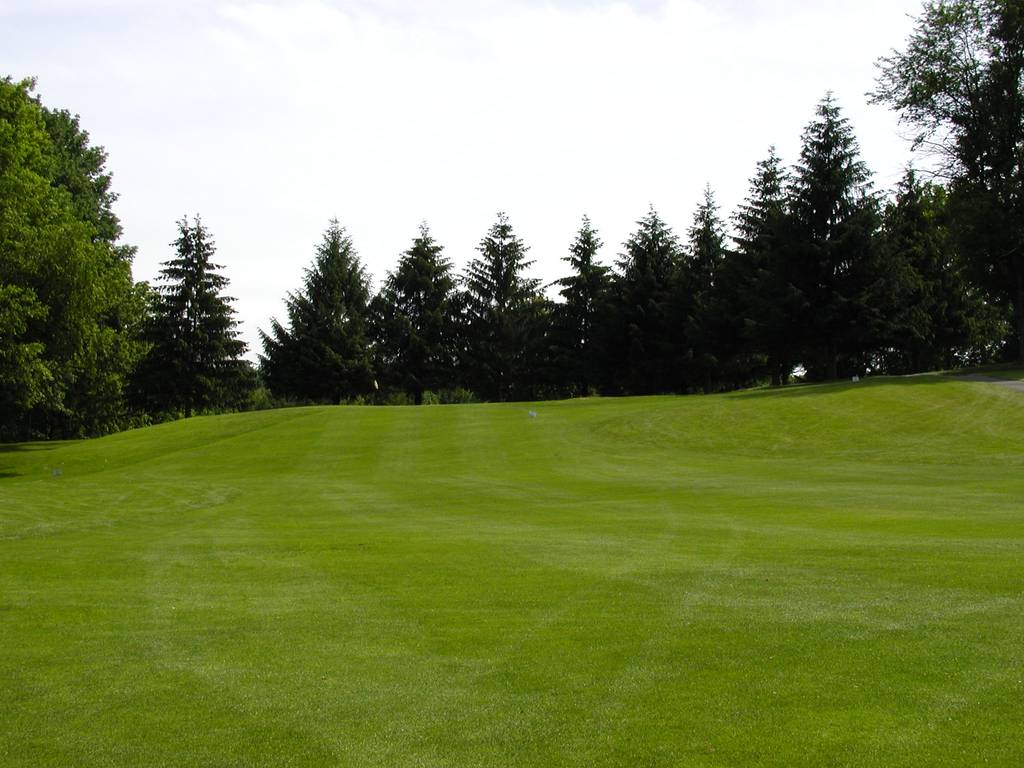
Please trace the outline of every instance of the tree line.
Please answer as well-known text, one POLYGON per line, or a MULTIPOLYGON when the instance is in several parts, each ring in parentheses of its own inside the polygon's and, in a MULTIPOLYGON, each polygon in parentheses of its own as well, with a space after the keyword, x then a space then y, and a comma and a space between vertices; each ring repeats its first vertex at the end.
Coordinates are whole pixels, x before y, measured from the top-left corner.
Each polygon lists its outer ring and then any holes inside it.
POLYGON ((609 264, 598 228, 585 216, 564 257, 566 275, 547 287, 530 275, 529 248, 503 213, 484 235, 473 258, 460 273, 425 224, 376 291, 351 239, 337 220, 329 223, 299 286, 286 296, 286 314, 262 331, 258 366, 247 361, 212 235, 198 217, 178 221, 178 237, 155 285, 132 281, 133 248, 123 244, 103 148, 93 146, 75 115, 43 106, 31 81, 0 80, 0 439, 94 435, 179 416, 293 403, 423 403, 718 391, 764 383, 784 385, 796 374, 809 381, 877 373, 910 373, 1024 357, 1024 91, 1024 3, 1005 0, 927 2, 906 48, 882 59, 875 101, 892 105, 916 132, 916 145, 938 157, 939 173, 924 178, 910 169, 890 195, 876 192, 850 124, 831 95, 825 96, 803 133, 799 157, 788 167, 772 148, 753 170, 746 199, 727 220, 708 187, 687 231, 677 234, 652 207, 609 264))

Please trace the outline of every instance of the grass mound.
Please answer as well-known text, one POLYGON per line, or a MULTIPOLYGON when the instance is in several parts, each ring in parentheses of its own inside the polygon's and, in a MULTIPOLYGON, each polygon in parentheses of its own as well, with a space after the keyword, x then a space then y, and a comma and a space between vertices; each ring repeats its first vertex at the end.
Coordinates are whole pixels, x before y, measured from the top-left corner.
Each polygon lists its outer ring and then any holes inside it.
POLYGON ((921 377, 716 396, 409 408, 316 408, 194 419, 81 444, 0 446, 0 765, 435 766, 957 766, 1024 765, 1024 395, 991 384, 921 377))

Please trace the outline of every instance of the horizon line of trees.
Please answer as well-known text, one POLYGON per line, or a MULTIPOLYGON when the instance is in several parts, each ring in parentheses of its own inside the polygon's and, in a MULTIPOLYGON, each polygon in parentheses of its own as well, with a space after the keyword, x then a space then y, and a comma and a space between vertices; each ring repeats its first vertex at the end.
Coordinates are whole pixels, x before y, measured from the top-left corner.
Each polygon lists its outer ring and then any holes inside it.
POLYGON ((926 181, 910 169, 888 197, 876 191, 851 127, 829 93, 803 132, 799 159, 788 168, 772 148, 752 172, 747 198, 726 221, 709 186, 681 236, 651 206, 610 265, 603 261, 600 232, 586 216, 565 256, 566 275, 547 287, 529 275, 529 249, 503 212, 480 241, 476 255, 459 274, 425 223, 376 293, 350 237, 336 219, 330 222, 299 287, 286 295, 286 316, 262 330, 259 365, 248 363, 212 235, 198 217, 178 221, 178 239, 154 286, 131 279, 133 248, 122 243, 105 155, 68 111, 48 109, 33 92, 34 81, 0 80, 0 440, 95 435, 183 415, 296 403, 418 403, 721 391, 767 382, 783 386, 796 374, 815 381, 875 373, 910 373, 1003 360, 1024 360, 1024 98, 1024 16, 1012 0, 927 1, 906 50, 882 59, 875 102, 891 105, 916 132, 916 144, 941 160, 940 175, 926 181))
POLYGON ((639 220, 613 267, 600 262, 600 233, 586 216, 564 259, 569 274, 553 283, 561 301, 550 300, 538 280, 529 276, 528 248, 503 212, 480 242, 477 255, 459 275, 425 223, 375 296, 350 236, 332 220, 298 291, 287 295, 287 321, 274 320, 261 337, 260 371, 271 394, 293 403, 371 401, 420 403, 458 390, 486 400, 526 400, 598 394, 643 394, 720 391, 765 382, 783 386, 799 369, 804 379, 818 381, 875 373, 911 373, 989 362, 1011 347, 1009 318, 971 279, 953 244, 946 191, 908 171, 888 202, 872 190, 869 172, 859 158, 856 139, 831 96, 827 96, 804 133, 800 161, 788 171, 773 148, 756 168, 747 198, 733 217, 733 244, 709 186, 683 239, 677 236, 653 207, 639 220))

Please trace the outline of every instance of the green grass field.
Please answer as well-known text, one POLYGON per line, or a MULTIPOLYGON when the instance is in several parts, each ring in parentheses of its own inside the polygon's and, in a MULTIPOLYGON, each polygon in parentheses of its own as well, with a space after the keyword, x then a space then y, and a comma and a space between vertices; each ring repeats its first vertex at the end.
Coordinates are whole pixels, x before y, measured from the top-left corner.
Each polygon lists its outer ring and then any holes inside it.
POLYGON ((411 408, 317 408, 200 418, 82 443, 0 447, 0 766, 1024 766, 1024 394, 989 384, 918 377, 722 396, 411 408))

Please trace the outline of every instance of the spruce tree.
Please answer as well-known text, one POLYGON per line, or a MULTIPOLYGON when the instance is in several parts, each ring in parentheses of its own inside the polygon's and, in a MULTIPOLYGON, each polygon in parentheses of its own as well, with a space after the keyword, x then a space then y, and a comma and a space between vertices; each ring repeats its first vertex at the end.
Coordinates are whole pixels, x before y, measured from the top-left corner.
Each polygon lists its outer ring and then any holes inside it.
POLYGON ((798 287, 791 250, 788 246, 788 227, 786 191, 789 184, 788 176, 775 149, 771 147, 767 158, 757 164, 755 175, 751 178, 748 196, 735 215, 735 234, 736 250, 729 270, 730 280, 736 284, 737 305, 734 312, 743 346, 753 361, 760 357, 774 385, 786 384, 800 354, 799 338, 809 310, 807 299, 798 287))
POLYGON ((394 386, 411 395, 417 404, 421 403, 424 390, 438 390, 453 387, 456 382, 455 309, 453 299, 455 284, 450 260, 443 255, 443 247, 434 241, 425 222, 409 249, 403 254, 394 272, 389 273, 381 290, 372 303, 374 350, 378 370, 384 386, 394 386))
POLYGON ((806 319, 805 366, 812 377, 837 378, 841 368, 845 374, 860 369, 877 338, 883 308, 874 299, 871 291, 882 276, 875 235, 879 225, 878 201, 872 191, 871 174, 859 156, 859 145, 847 120, 843 116, 831 93, 818 106, 816 118, 808 125, 803 134, 801 154, 789 190, 791 224, 788 247, 796 268, 795 283, 812 309, 806 319))
POLYGON ((679 270, 682 254, 678 239, 652 206, 647 215, 637 222, 638 228, 624 244, 624 251, 617 262, 618 272, 615 282, 615 344, 618 350, 617 383, 622 391, 637 394, 674 391, 680 387, 684 328, 687 307, 679 295, 679 270))
POLYGON ((721 275, 727 256, 724 227, 712 189, 708 185, 694 215, 693 223, 688 231, 688 245, 682 261, 680 282, 681 296, 687 306, 686 335, 689 346, 690 364, 687 379, 707 392, 714 388, 714 380, 721 377, 723 364, 734 352, 732 335, 729 328, 731 317, 728 313, 728 297, 722 292, 721 275))
POLYGON ((370 294, 370 281, 349 236, 336 220, 331 220, 316 251, 313 263, 305 272, 303 290, 287 295, 288 328, 272 318, 270 333, 260 331, 264 352, 261 358, 261 370, 267 386, 276 397, 308 402, 337 403, 371 393, 374 384, 368 333, 368 305, 370 294))
POLYGON ((527 245, 515 234, 506 214, 500 212, 496 221, 478 246, 479 257, 468 264, 464 276, 464 374, 480 396, 486 399, 506 400, 522 394, 536 384, 537 367, 544 342, 544 324, 547 308, 538 293, 539 281, 524 276, 523 272, 534 263, 526 259, 527 245))
POLYGON ((555 282, 564 301, 555 307, 553 317, 554 361, 560 382, 571 394, 585 395, 591 390, 604 384, 605 348, 605 329, 611 281, 610 268, 597 262, 597 254, 603 243, 588 217, 584 216, 580 228, 569 250, 569 255, 563 258, 572 269, 573 273, 555 282))
POLYGON ((222 294, 230 281, 219 272, 223 267, 211 261, 216 250, 214 240, 197 215, 192 223, 184 216, 177 224, 179 236, 172 244, 177 255, 162 265, 152 315, 145 335, 152 346, 140 365, 135 378, 136 397, 155 413, 182 412, 187 419, 195 413, 239 407, 252 384, 249 367, 242 357, 247 347, 238 337, 231 298, 222 294))
POLYGON ((688 231, 688 249, 684 252, 683 267, 697 296, 710 292, 726 255, 724 224, 718 213, 719 208, 712 189, 708 184, 704 191, 703 197, 695 212, 693 223, 688 231))

